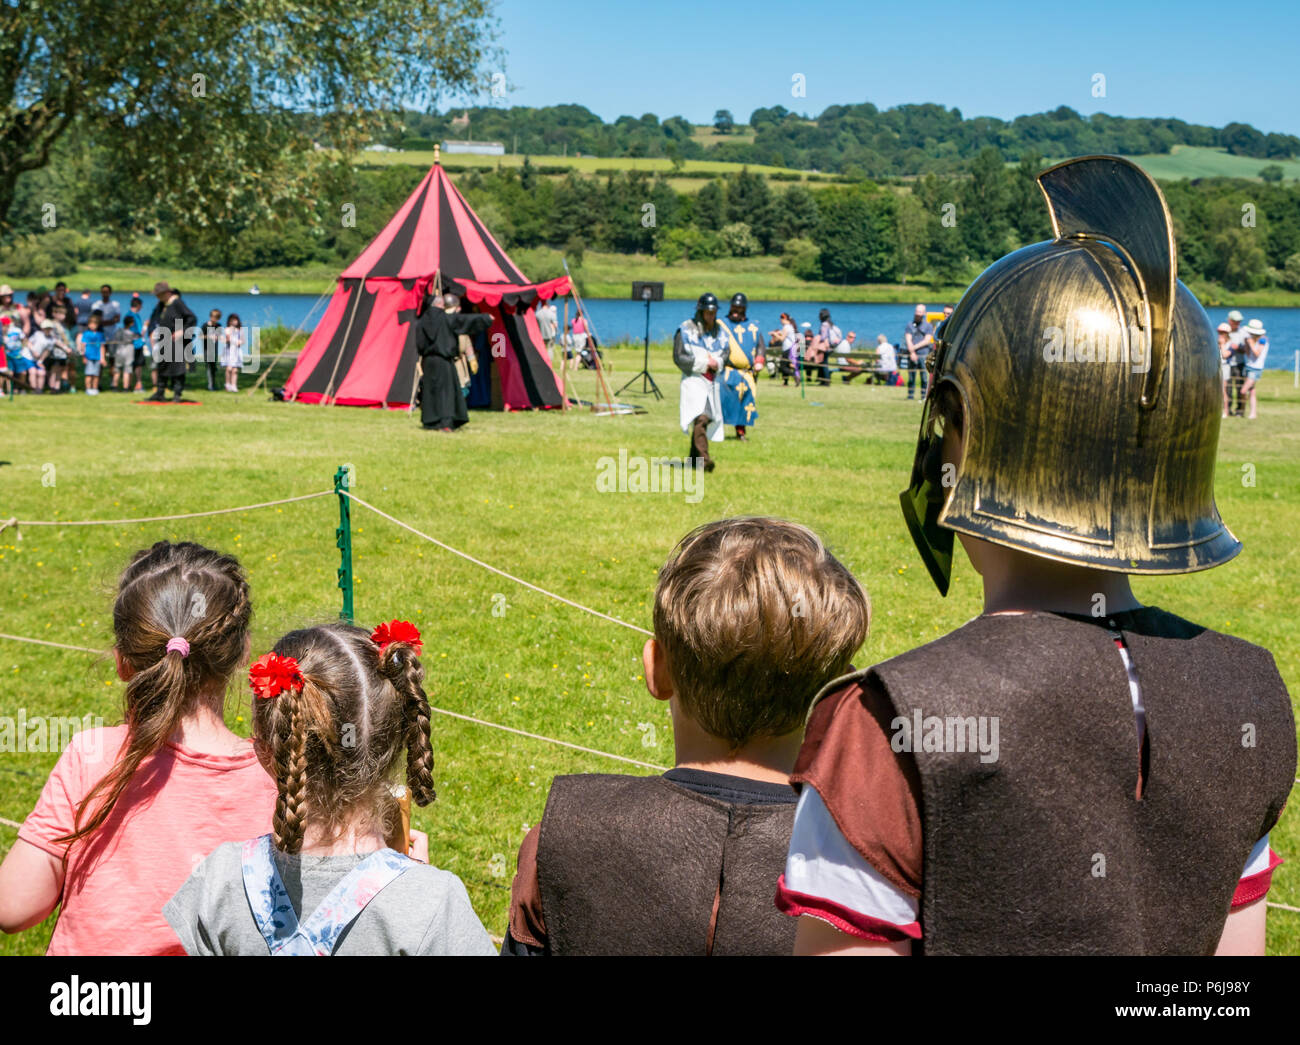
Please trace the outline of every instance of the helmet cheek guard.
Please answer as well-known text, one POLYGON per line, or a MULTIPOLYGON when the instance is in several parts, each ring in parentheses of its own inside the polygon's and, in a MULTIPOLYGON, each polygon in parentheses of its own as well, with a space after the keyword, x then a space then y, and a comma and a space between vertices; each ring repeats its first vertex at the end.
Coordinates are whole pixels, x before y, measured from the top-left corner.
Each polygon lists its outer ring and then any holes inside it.
MULTIPOLYGON (((950 586, 955 532, 939 524, 953 484, 946 484, 943 463, 944 433, 936 430, 939 421, 937 387, 932 380, 923 408, 920 432, 909 485, 900 495, 901 508, 911 536, 931 577, 941 594, 946 596, 950 586)), ((935 360, 944 354, 946 344, 940 337, 937 350, 927 357, 927 366, 932 372, 939 369, 935 360)))

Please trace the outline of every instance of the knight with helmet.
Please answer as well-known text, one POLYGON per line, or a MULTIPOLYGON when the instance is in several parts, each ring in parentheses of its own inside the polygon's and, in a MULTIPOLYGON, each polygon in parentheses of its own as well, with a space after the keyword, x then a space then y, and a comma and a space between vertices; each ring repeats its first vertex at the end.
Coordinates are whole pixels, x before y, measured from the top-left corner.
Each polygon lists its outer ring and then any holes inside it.
POLYGON ((718 300, 711 292, 699 296, 694 316, 681 324, 674 337, 673 354, 674 361, 682 373, 679 416, 682 430, 690 435, 691 442, 686 461, 711 472, 715 466, 708 449, 709 441, 720 441, 724 438, 723 417, 719 391, 719 376, 728 352, 728 332, 717 320, 718 300))

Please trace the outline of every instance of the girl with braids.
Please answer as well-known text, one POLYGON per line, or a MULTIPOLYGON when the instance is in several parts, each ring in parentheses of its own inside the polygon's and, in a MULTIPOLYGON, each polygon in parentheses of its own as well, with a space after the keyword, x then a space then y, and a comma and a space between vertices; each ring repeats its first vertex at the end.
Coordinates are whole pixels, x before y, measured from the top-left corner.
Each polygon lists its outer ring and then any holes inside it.
POLYGON ((160 542, 136 554, 122 574, 113 608, 116 673, 126 683, 122 726, 79 731, 65 749, 0 869, 0 928, 13 933, 40 923, 61 905, 48 953, 56 955, 113 954, 182 954, 184 949, 161 915, 161 907, 204 855, 220 844, 264 829, 271 823, 276 791, 260 768, 252 743, 227 730, 222 714, 228 681, 248 658, 251 609, 247 579, 236 559, 193 543, 160 542))
POLYGON ((496 953, 458 878, 389 848, 386 840, 401 835, 400 813, 390 786, 405 749, 405 782, 417 805, 434 800, 429 708, 423 687, 419 632, 408 622, 393 621, 370 632, 340 621, 289 633, 250 668, 257 754, 277 788, 271 833, 242 843, 227 843, 209 854, 163 910, 191 955, 432 955, 496 953))

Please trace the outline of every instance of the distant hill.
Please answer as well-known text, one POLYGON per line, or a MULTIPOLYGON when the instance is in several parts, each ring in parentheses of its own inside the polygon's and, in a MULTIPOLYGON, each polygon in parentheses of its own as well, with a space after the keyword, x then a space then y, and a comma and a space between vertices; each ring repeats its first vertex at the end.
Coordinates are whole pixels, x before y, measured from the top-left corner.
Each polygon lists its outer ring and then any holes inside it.
MULTIPOLYGON (((994 146, 1008 162, 1027 156, 1070 156, 1101 152, 1140 157, 1175 157, 1180 147, 1196 150, 1205 161, 1191 166, 1206 173, 1168 174, 1174 178, 1211 176, 1208 155, 1217 150, 1224 162, 1243 161, 1221 169, 1225 175, 1254 178, 1265 164, 1280 163, 1289 178, 1296 174, 1286 163, 1300 158, 1300 137, 1265 132, 1239 122, 1217 128, 1164 118, 1133 118, 1096 114, 1086 118, 1067 106, 1006 121, 990 117, 965 117, 959 109, 932 104, 903 105, 883 110, 865 103, 831 106, 815 117, 793 113, 780 106, 754 110, 747 123, 722 134, 674 115, 662 120, 652 112, 607 123, 583 106, 521 107, 472 107, 439 114, 403 113, 381 144, 408 151, 430 150, 437 141, 455 138, 502 141, 509 153, 551 157, 659 158, 671 161, 716 161, 875 178, 961 171, 983 149, 994 146)), ((1171 171, 1191 162, 1186 156, 1171 171)), ((1166 170, 1157 163, 1147 169, 1166 170)))

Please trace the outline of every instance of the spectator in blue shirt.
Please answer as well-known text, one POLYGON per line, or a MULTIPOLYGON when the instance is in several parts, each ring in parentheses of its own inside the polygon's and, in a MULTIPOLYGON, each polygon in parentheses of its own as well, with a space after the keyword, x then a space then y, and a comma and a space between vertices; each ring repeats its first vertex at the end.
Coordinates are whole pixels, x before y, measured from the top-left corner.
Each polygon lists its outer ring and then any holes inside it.
POLYGON ((90 313, 87 319, 87 329, 77 335, 77 344, 84 357, 85 389, 87 395, 95 396, 99 395, 99 378, 104 340, 104 336, 100 328, 100 316, 96 313, 90 313))

